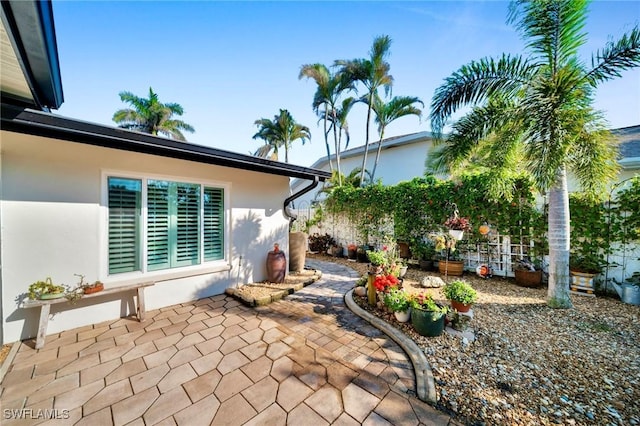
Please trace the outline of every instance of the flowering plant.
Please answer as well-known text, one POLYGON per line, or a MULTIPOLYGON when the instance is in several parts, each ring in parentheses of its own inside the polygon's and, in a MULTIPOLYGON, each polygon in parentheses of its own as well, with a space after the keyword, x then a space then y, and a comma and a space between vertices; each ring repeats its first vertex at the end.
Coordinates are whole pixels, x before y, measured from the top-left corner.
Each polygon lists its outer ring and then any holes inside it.
POLYGON ((352 243, 347 245, 347 249, 353 251, 357 250, 357 245, 352 243))
POLYGON ((386 291, 388 287, 395 287, 400 282, 394 275, 388 274, 390 275, 377 275, 373 283, 374 287, 375 287, 376 291, 386 291))
POLYGON ((469 231, 472 229, 469 219, 464 217, 458 217, 456 214, 445 221, 444 226, 450 229, 454 230, 469 231))
POLYGON ((404 290, 396 288, 391 288, 388 292, 384 294, 384 304, 393 312, 402 312, 407 310, 410 306, 409 298, 407 294, 404 290))
POLYGON ((448 307, 439 305, 435 302, 430 294, 420 293, 412 295, 410 302, 412 308, 427 311, 429 311, 446 314, 449 310, 448 307))

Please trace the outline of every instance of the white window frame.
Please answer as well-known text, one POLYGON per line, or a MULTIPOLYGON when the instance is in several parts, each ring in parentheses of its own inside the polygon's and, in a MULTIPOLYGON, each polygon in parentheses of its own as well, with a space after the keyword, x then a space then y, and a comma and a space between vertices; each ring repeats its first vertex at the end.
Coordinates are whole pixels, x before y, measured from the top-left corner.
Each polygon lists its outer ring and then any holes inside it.
MULTIPOLYGON (((192 178, 181 176, 177 176, 116 170, 101 170, 101 202, 102 218, 99 234, 101 251, 100 256, 100 276, 107 277, 104 281, 107 283, 116 282, 120 284, 136 283, 142 280, 159 281, 181 278, 230 270, 231 224, 230 192, 232 186, 230 182, 192 178), (221 188, 224 192, 224 202, 223 259, 208 261, 204 261, 204 239, 201 239, 199 252, 200 264, 152 271, 147 271, 147 184, 149 180, 167 181, 200 185, 201 197, 205 187, 221 188), (140 256, 141 271, 137 271, 114 274, 109 274, 109 240, 108 235, 109 227, 108 182, 109 177, 142 180, 141 199, 141 238, 142 244, 140 256)), ((199 216, 201 233, 203 228, 204 213, 204 203, 201 202, 199 216)))

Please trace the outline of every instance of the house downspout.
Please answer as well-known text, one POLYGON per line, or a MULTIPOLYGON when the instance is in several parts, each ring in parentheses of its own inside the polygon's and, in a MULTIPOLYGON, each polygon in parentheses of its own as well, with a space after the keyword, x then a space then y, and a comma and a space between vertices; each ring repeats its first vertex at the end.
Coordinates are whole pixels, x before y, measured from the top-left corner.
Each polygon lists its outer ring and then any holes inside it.
POLYGON ((288 205, 294 200, 300 197, 308 192, 312 190, 317 186, 319 182, 319 176, 314 176, 313 182, 308 186, 304 188, 296 193, 290 196, 284 200, 284 214, 289 220, 289 229, 291 230, 293 223, 298 217, 291 212, 290 213, 288 205))

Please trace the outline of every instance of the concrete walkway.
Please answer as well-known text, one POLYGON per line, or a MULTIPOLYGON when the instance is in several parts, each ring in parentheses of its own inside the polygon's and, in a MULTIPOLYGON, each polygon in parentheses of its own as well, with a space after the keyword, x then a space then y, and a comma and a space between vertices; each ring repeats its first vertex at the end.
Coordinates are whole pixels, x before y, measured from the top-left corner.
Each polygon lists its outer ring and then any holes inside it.
POLYGON ((348 425, 444 425, 457 423, 415 397, 415 376, 407 356, 396 344, 346 308, 342 297, 353 285, 358 276, 353 270, 333 263, 309 261, 308 266, 323 271, 322 279, 281 301, 258 309, 245 307, 233 299, 222 295, 148 312, 144 323, 126 318, 80 328, 49 336, 43 349, 35 351, 33 341, 22 343, 1 385, 2 424, 171 425, 321 425, 325 424, 348 425))

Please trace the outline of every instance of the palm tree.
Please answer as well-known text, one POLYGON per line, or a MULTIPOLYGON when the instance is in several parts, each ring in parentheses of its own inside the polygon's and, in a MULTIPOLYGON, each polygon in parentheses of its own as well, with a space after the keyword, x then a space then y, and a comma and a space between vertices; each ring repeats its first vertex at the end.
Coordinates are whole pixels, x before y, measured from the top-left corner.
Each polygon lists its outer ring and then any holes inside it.
POLYGON ((288 153, 293 141, 300 139, 304 145, 305 141, 311 138, 309 128, 300 124, 296 123, 294 119, 286 109, 280 109, 279 114, 274 116, 273 120, 263 118, 255 121, 254 124, 258 127, 258 131, 253 137, 253 139, 264 139, 266 147, 262 147, 257 150, 256 155, 263 154, 259 156, 268 157, 269 152, 273 151, 276 159, 279 147, 284 147, 285 151, 285 162, 288 162, 288 153))
POLYGON ((368 106, 366 124, 365 145, 361 170, 361 182, 365 182, 364 176, 366 165, 369 143, 369 131, 373 98, 377 93, 379 88, 383 87, 386 95, 390 95, 393 82, 393 78, 389 73, 390 65, 386 60, 390 53, 391 40, 389 36, 379 36, 374 39, 372 48, 369 53, 369 59, 336 60, 335 65, 340 67, 339 73, 343 74, 348 77, 351 81, 359 81, 365 86, 367 92, 364 97, 368 106))
POLYGON ((181 131, 194 132, 194 128, 190 125, 180 120, 173 119, 174 115, 179 116, 183 115, 184 111, 181 105, 174 103, 160 103, 157 95, 150 86, 148 98, 141 98, 127 91, 120 92, 119 95, 122 101, 131 105, 133 109, 122 109, 115 112, 112 119, 119 127, 151 134, 156 135, 160 134, 170 138, 182 141, 187 140, 181 131))
POLYGON ((589 68, 579 60, 578 51, 587 39, 583 29, 587 13, 587 0, 522 0, 511 3, 508 22, 515 24, 522 35, 530 55, 526 57, 504 55, 498 59, 486 58, 465 65, 455 72, 436 90, 431 106, 432 129, 440 137, 447 119, 461 107, 468 105, 473 107, 470 113, 454 124, 441 153, 439 165, 454 169, 464 167, 465 160, 483 151, 490 152, 497 175, 512 168, 518 159, 522 159, 540 191, 547 193, 549 205, 548 232, 550 263, 547 303, 550 307, 571 308, 572 304, 569 297, 569 267, 570 229, 567 180, 567 172, 571 171, 584 189, 594 194, 600 193, 607 180, 614 176, 616 171, 616 150, 601 114, 592 108, 593 92, 599 83, 620 76, 621 71, 640 65, 640 32, 637 27, 616 42, 611 42, 593 55, 589 68))
POLYGON ((375 121, 378 125, 379 140, 373 169, 371 173, 371 182, 374 178, 381 152, 381 148, 385 130, 390 123, 401 117, 409 115, 415 115, 421 118, 422 110, 413 105, 418 103, 424 107, 424 104, 418 97, 400 96, 393 97, 390 101, 385 103, 377 94, 373 99, 373 103, 372 108, 376 115, 375 121))
MULTIPOLYGON (((324 128, 324 136, 328 162, 332 173, 333 167, 328 139, 329 132, 328 125, 329 121, 335 121, 338 107, 339 97, 345 90, 353 88, 353 82, 346 79, 340 74, 332 74, 324 64, 315 63, 302 65, 299 75, 299 79, 304 77, 311 78, 316 82, 317 87, 312 104, 313 110, 322 117, 324 128), (320 106, 324 106, 324 110, 320 110, 320 106)), ((334 148, 336 155, 336 168, 340 177, 340 149, 336 127, 333 128, 334 138, 334 148)))

